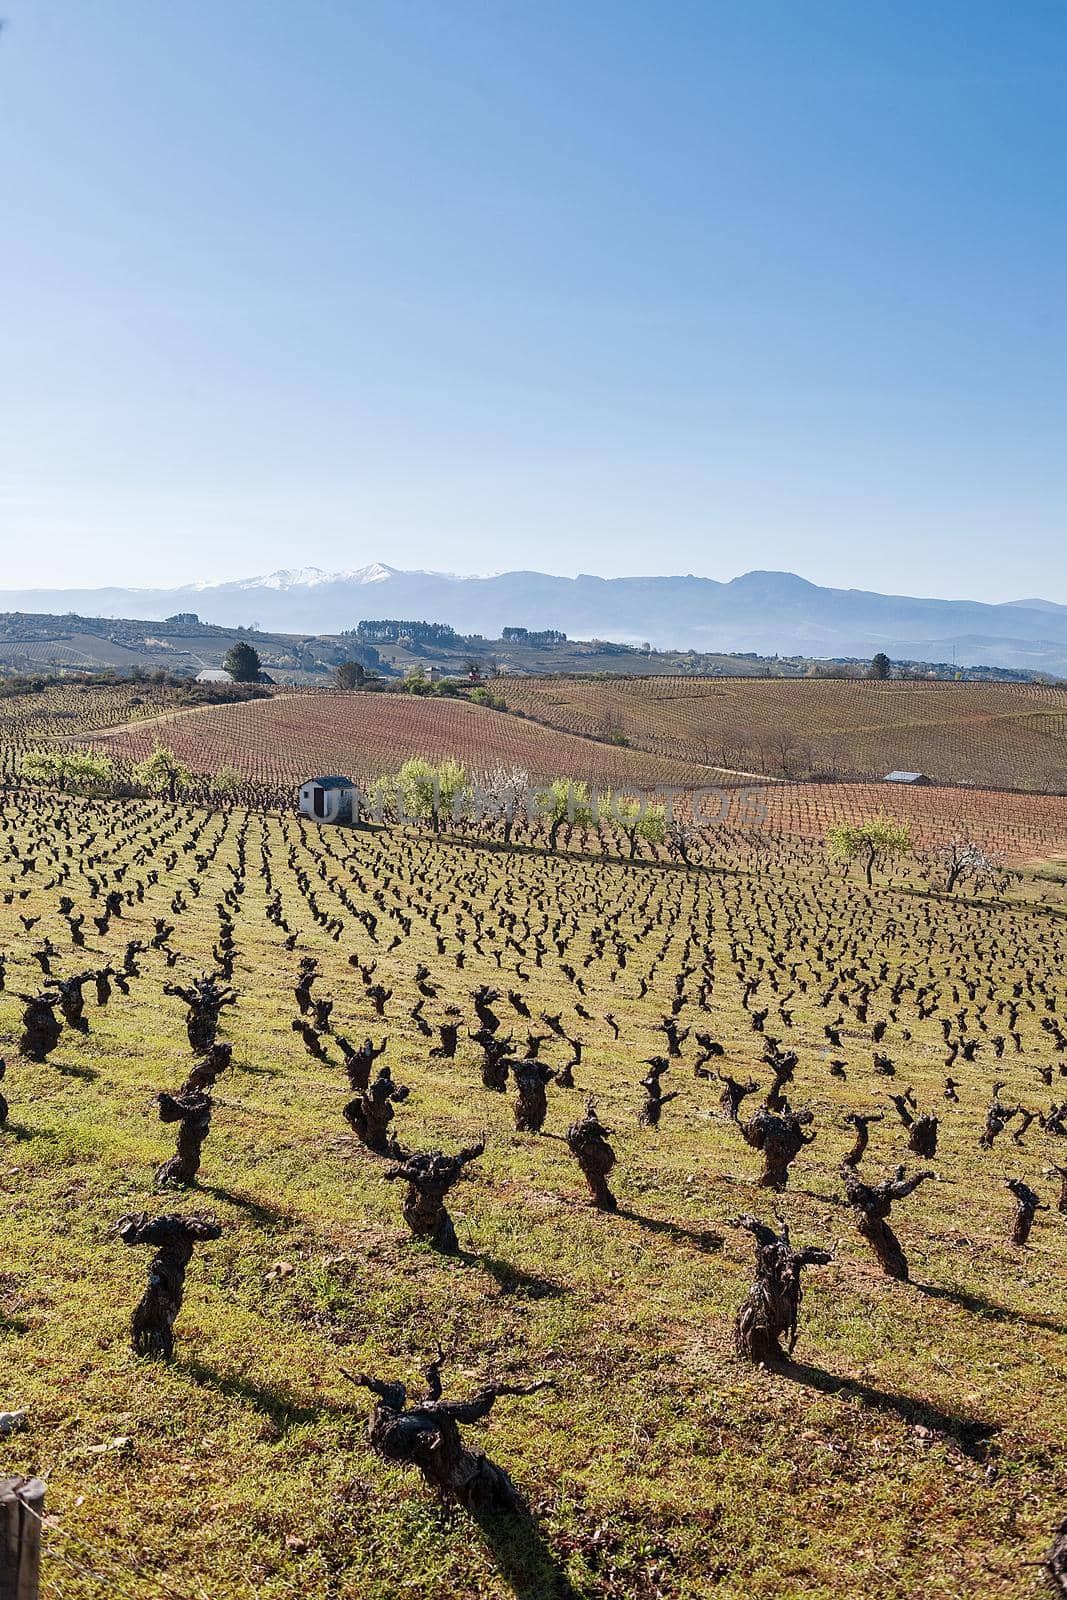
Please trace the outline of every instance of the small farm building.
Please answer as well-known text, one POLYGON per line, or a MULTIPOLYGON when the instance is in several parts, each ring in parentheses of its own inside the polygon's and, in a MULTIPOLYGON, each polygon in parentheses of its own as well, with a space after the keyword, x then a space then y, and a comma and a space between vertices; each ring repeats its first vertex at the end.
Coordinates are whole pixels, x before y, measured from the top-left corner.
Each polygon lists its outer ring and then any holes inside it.
POLYGON ((902 771, 897 770, 886 774, 883 781, 892 783, 903 784, 911 786, 920 786, 929 785, 933 782, 928 776, 920 772, 902 771))
POLYGON ((196 674, 196 681, 203 683, 233 683, 233 678, 229 671, 221 668, 205 668, 196 674))
POLYGON ((319 821, 337 823, 355 821, 357 787, 350 779, 341 776, 331 775, 308 779, 300 787, 298 798, 298 812, 319 821))

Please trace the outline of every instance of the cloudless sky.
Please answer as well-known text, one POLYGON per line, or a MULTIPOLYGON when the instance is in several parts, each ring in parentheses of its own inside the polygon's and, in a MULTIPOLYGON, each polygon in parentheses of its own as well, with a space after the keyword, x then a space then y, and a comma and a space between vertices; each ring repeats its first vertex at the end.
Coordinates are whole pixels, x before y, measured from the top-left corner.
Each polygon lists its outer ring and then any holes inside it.
POLYGON ((311 563, 331 570, 375 561, 472 573, 526 567, 562 573, 699 573, 723 579, 762 566, 841 586, 994 599, 1067 595, 1067 5, 1050 0, 344 0, 7 0, 0 49, 0 587, 217 580, 311 563))

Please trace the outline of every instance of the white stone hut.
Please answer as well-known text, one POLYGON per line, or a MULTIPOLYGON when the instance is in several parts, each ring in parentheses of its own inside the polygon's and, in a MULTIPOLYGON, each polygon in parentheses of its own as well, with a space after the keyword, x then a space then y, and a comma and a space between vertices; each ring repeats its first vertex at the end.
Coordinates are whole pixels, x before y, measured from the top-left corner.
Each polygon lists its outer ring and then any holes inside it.
POLYGON ((317 821, 336 823, 356 821, 357 786, 351 779, 336 775, 310 778, 303 783, 298 792, 298 812, 317 821))

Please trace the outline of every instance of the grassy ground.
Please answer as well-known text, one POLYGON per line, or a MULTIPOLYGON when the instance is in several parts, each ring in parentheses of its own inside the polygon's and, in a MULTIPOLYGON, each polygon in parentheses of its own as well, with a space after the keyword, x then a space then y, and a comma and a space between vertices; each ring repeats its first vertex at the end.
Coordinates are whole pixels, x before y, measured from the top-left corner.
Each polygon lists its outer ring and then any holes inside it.
MULTIPOLYGON (((552 859, 395 835, 303 830, 294 821, 20 797, 0 813, 0 948, 8 955, 0 1025, 11 1120, 0 1140, 0 1408, 27 1408, 26 1426, 0 1443, 1 1470, 47 1473, 50 1516, 44 1594, 74 1600, 120 1597, 519 1597, 1023 1596, 1037 1593, 1036 1561, 1067 1506, 1064 1285, 1067 1230, 1056 1211, 1040 1214, 1028 1249, 1007 1243, 1012 1203, 1000 1180, 1020 1174, 1053 1200, 1048 1161, 1066 1157, 1034 1124, 1021 1146, 976 1147, 993 1078, 1006 1078, 1005 1100, 1043 1107, 1067 1085, 1043 1086, 1034 1068, 1058 1059, 1040 1019, 1065 1007, 1065 922, 1030 904, 961 905, 778 866, 771 851, 757 875, 552 859), (530 1517, 483 1524, 437 1508, 418 1478, 380 1462, 365 1445, 367 1400, 340 1368, 411 1380, 439 1342, 452 1352, 449 1391, 463 1394, 489 1376, 554 1380, 551 1391, 501 1402, 474 1436, 528 1496, 530 1517), (484 1132, 487 1152, 451 1199, 462 1254, 442 1259, 407 1236, 397 1191, 340 1118, 348 1090, 340 1070, 311 1061, 291 1030, 295 968, 303 953, 318 957, 339 1030, 387 1037, 393 1076, 413 1089, 395 1124, 408 1147, 453 1149, 484 1132), (576 1078, 614 1132, 619 1216, 592 1211, 560 1136, 585 1100, 553 1085, 544 1137, 514 1134, 509 1103, 480 1086, 476 1049, 464 1036, 456 1062, 432 1060, 409 1015, 419 959, 439 992, 425 1010, 435 1026, 452 1002, 472 1027, 471 989, 496 981, 502 1025, 521 1041, 547 1010, 585 1044, 576 1078), (666 1081, 680 1093, 655 1133, 637 1127, 638 1083, 681 972, 689 1001, 678 1020, 722 1041, 733 1074, 767 1079, 741 994, 740 963, 761 980, 751 1004, 772 1008, 766 1026, 801 1054, 792 1099, 815 1109, 818 1133, 780 1198, 754 1186, 760 1160, 717 1109, 717 1086, 694 1078, 692 1038, 666 1081), (836 1170, 850 1140, 841 1113, 876 1106, 905 1083, 943 1117, 937 1175, 894 1214, 916 1281, 889 1283, 855 1234, 836 1170), (223 1023, 236 1064, 220 1081, 198 1190, 174 1197, 153 1192, 153 1170, 174 1146, 153 1097, 180 1084, 191 1062, 180 1003, 161 987, 211 968, 223 893, 232 892, 239 1002, 223 1023), (732 1317, 751 1278, 749 1239, 728 1224, 745 1210, 788 1218, 796 1241, 833 1247, 834 1264, 809 1272, 795 1365, 775 1373, 745 1367, 732 1352, 732 1317), (193 1256, 172 1365, 142 1362, 128 1350, 128 1316, 143 1288, 150 1251, 122 1247, 113 1224, 139 1209, 214 1212, 225 1232, 193 1256), (45 981, 30 952, 53 940, 57 974, 120 963, 128 938, 147 938, 158 915, 174 923, 175 970, 157 950, 140 955, 129 997, 87 1007, 89 1036, 65 1032, 46 1066, 18 1058, 19 991, 45 981), (145 895, 78 952, 56 907, 62 893, 92 913, 90 880, 145 895), (964 1013, 966 1033, 987 1024, 977 1063, 956 1065, 962 1104, 944 1102, 941 1017, 964 1013), (989 1045, 1015 982, 1022 983, 1021 1051, 997 1062, 989 1045), (819 995, 834 972, 850 998, 864 976, 872 986, 867 1023, 819 995), (392 991, 383 1023, 373 1016, 352 952, 392 991), (871 1024, 884 1018, 897 1081, 873 1075, 871 1024), (932 987, 933 1015, 919 1020, 914 989, 888 996, 898 973, 932 987), (298 946, 267 920, 266 862, 298 946), (842 1049, 829 1052, 821 1030, 841 1012, 842 1049), (516 1016, 506 990, 521 992, 535 1020, 516 1016), (375 944, 351 907, 378 917, 375 944), (830 1054, 848 1063, 844 1082, 828 1073, 830 1054), (313 911, 343 923, 335 941, 313 911)), ((908 1157, 891 1108, 862 1170, 881 1176, 908 1157)))

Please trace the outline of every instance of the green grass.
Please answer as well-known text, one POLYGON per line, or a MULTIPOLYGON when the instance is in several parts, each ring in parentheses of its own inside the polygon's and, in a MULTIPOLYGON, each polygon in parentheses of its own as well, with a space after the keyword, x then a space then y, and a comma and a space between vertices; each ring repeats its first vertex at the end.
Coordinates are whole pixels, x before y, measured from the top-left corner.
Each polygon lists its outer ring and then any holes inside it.
MULTIPOLYGON (((1067 1506, 1063 1218, 1042 1212, 1025 1251, 1007 1243, 1011 1204, 1001 1178, 1019 1173, 1052 1200, 1047 1162, 1065 1157, 1034 1125, 1020 1148, 1006 1134, 988 1154, 975 1144, 994 1076, 1008 1079, 1006 1098, 1045 1107, 1050 1097, 1033 1068, 1057 1058, 1040 1026, 1047 998, 1067 1008, 1065 926, 1022 901, 970 908, 764 862, 760 872, 693 872, 495 851, 410 836, 301 831, 295 822, 250 818, 236 928, 238 1005, 223 1022, 237 1063, 220 1081, 198 1190, 159 1196, 151 1174, 174 1146, 153 1096, 180 1083, 191 1063, 178 1000, 162 996, 162 982, 211 967, 219 895, 233 884, 242 817, 19 796, 9 800, 0 823, 36 869, 0 857, 0 946, 8 955, 0 1023, 11 1124, 0 1140, 0 1408, 27 1408, 27 1426, 0 1444, 5 1470, 47 1474, 50 1521, 43 1593, 69 1600, 140 1596, 459 1600, 468 1597, 668 1597, 1023 1596, 1037 1593, 1036 1561, 1067 1506), (667 1081, 680 1092, 656 1134, 637 1127, 638 1083, 680 968, 716 956, 708 1012, 691 1002, 679 1019, 722 1040, 734 1075, 762 1076, 730 941, 765 959, 759 1005, 797 986, 788 1030, 773 1008, 767 1025, 801 1054, 792 1099, 815 1108, 819 1133, 780 1198, 754 1187, 758 1158, 719 1114, 715 1087, 692 1077, 693 1039, 667 1081), (532 1013, 560 1011, 586 1047, 575 1076, 615 1133, 619 1216, 595 1213, 560 1135, 585 1098, 551 1086, 546 1138, 515 1135, 508 1102, 482 1088, 469 1040, 455 1062, 433 1061, 407 1014, 419 959, 440 991, 425 1012, 434 1022, 482 981, 522 990, 532 1013), (365 1444, 367 1400, 340 1368, 412 1380, 439 1342, 454 1352, 445 1377, 457 1394, 492 1376, 553 1379, 551 1391, 502 1402, 471 1436, 509 1471, 530 1502, 530 1519, 486 1526, 435 1505, 418 1477, 382 1463, 365 1444), (338 1028, 351 1038, 387 1033, 393 1076, 413 1088, 394 1125, 408 1147, 453 1149, 485 1133, 487 1151, 451 1199, 462 1255, 441 1259, 406 1234, 397 1191, 343 1123, 344 1076, 309 1059, 291 1031, 293 979, 302 953, 317 955, 338 1028), (894 1214, 916 1282, 884 1280, 840 1204, 841 1112, 876 1104, 905 1083, 943 1116, 938 1175, 894 1214), (734 1357, 731 1319, 751 1278, 749 1238, 728 1226, 744 1210, 787 1217, 796 1240, 833 1247, 833 1265, 808 1272, 795 1367, 785 1374, 753 1370, 734 1357), (128 997, 88 1008, 89 1036, 64 1035, 48 1065, 18 1057, 19 991, 44 981, 29 952, 50 936, 62 974, 113 961, 161 915, 175 922, 176 972, 149 951, 128 997), (144 1285, 150 1250, 124 1248, 113 1232, 121 1214, 145 1208, 213 1211, 225 1233, 193 1255, 173 1364, 144 1363, 129 1352, 128 1317, 144 1285), (1006 998, 1029 970, 1022 1053, 955 1066, 963 1104, 944 1103, 940 1015, 1006 998), (75 952, 55 905, 64 891, 88 912, 87 874, 115 876, 124 890, 160 874, 106 936, 75 952), (867 1026, 846 1014, 843 1082, 828 1075, 818 974, 854 970, 874 984, 867 1026), (898 1063, 894 1084, 871 1073, 870 1021, 888 1016, 887 986, 901 970, 942 991, 934 1016, 921 1022, 906 990, 882 1046, 898 1063), (264 851, 299 945, 291 954, 265 916, 264 851), (347 956, 355 950, 394 992, 382 1027, 347 956), (522 926, 524 982, 501 923, 527 916, 547 947, 540 969, 522 926), (337 943, 314 922, 287 853, 321 905, 346 921, 337 943), (354 904, 379 916, 377 947, 328 885, 335 873, 354 904), (181 847, 195 825, 219 853, 201 868, 181 847), (170 896, 194 877, 202 888, 185 915, 169 915, 170 896), (599 927, 629 947, 620 970, 610 936, 600 957, 589 935, 599 927), (412 919, 412 934, 390 953, 394 910, 412 919), (471 947, 474 910, 485 913, 481 955, 471 947), (559 970, 564 960, 584 979, 584 1000, 559 970), (457 919, 467 932, 464 969, 456 969, 457 919)), ((908 1156, 891 1108, 862 1169, 880 1175, 908 1156)), ((495 1009, 521 1042, 528 1028, 503 996, 495 1009)))

